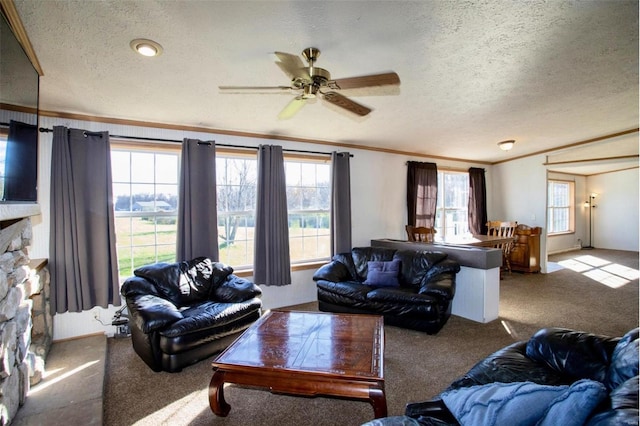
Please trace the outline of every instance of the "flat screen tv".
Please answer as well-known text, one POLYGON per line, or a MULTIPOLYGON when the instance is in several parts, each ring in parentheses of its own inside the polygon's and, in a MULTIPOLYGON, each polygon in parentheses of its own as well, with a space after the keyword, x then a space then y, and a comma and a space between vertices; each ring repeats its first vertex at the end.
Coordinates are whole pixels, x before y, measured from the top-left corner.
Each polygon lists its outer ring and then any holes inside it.
POLYGON ((3 15, 0 19, 0 66, 0 203, 37 203, 38 138, 38 107, 39 75, 14 34, 7 20, 3 15))
POLYGON ((7 140, 0 140, 0 200, 4 202, 37 202, 37 167, 38 147, 37 126, 11 120, 7 140))

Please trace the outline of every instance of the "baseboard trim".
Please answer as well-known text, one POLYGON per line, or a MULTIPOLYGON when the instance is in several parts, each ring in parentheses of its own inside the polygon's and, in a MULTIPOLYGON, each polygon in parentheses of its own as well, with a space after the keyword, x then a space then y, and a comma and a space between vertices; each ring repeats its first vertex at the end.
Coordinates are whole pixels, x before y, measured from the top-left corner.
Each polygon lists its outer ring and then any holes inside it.
POLYGON ((574 246, 569 248, 561 249, 550 252, 548 252, 548 256, 549 255, 559 254, 572 251, 577 251, 582 249, 582 247, 578 245, 574 246))

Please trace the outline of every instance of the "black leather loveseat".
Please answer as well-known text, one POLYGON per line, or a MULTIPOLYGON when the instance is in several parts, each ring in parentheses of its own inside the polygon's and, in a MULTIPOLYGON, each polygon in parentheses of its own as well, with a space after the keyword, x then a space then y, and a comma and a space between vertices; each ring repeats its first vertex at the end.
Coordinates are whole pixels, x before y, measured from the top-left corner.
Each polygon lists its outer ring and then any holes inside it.
POLYGON ((349 252, 335 255, 330 262, 315 272, 313 278, 316 283, 320 310, 329 312, 362 313, 383 315, 385 323, 435 334, 444 326, 451 314, 451 303, 455 293, 456 274, 460 269, 459 263, 447 258, 447 254, 440 252, 402 250, 374 247, 357 247, 349 252))
POLYGON ((407 404, 405 415, 378 419, 365 424, 370 426, 482 424, 495 426, 520 424, 543 425, 585 425, 589 426, 638 425, 639 420, 638 399, 638 375, 639 331, 637 327, 621 337, 612 337, 558 328, 548 328, 539 331, 527 341, 517 342, 494 353, 479 362, 468 372, 456 380, 434 400, 407 404))
POLYGON ((173 263, 159 263, 142 267, 134 271, 135 276, 125 280, 120 292, 125 298, 130 317, 129 323, 135 352, 155 371, 175 372, 226 348, 238 335, 261 316, 262 303, 259 297, 262 291, 254 283, 232 274, 233 269, 229 266, 201 257, 193 260, 173 263))

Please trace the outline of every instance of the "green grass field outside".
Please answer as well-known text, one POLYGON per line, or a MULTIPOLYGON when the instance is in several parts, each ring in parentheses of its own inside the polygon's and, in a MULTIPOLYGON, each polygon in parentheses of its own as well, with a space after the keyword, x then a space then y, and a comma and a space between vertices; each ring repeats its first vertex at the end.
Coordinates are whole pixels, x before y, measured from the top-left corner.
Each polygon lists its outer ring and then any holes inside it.
MULTIPOLYGON (((135 217, 133 218, 116 218, 116 237, 120 280, 123 281, 133 275, 133 270, 144 265, 160 262, 175 262, 177 232, 175 224, 157 224, 150 220, 135 217)), ((329 256, 330 250, 329 228, 303 228, 295 227, 290 229, 290 256, 292 262, 308 259, 324 258, 329 256)), ((220 261, 238 269, 252 266, 254 246, 254 227, 242 227, 237 230, 235 241, 227 246, 222 239, 218 243, 225 247, 220 250, 220 261)), ((219 230, 219 235, 223 235, 224 231, 222 226, 219 230)))

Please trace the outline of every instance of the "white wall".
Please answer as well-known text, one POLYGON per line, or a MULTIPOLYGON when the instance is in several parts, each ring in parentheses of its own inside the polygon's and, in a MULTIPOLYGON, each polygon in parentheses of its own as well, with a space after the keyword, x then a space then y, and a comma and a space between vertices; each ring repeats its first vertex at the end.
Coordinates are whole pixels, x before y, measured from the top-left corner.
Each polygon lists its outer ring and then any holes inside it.
MULTIPOLYGON (((406 161, 435 161, 439 167, 466 170, 470 167, 484 167, 487 171, 487 195, 491 194, 491 167, 475 164, 437 160, 373 151, 296 142, 212 134, 182 131, 144 128, 45 117, 41 117, 40 126, 48 128, 58 125, 95 131, 109 130, 110 134, 180 140, 185 137, 209 140, 214 139, 217 143, 256 146, 260 144, 278 144, 285 148, 325 152, 338 151, 349 151, 355 156, 351 159, 352 241, 354 246, 370 246, 370 240, 383 237, 404 239, 407 216, 406 207, 406 161)), ((52 133, 40 133, 40 173, 39 196, 42 212, 34 221, 34 239, 31 253, 33 257, 48 257, 50 169, 52 133)), ((103 322, 109 323, 117 307, 110 306, 109 309, 95 308, 87 312, 58 314, 54 316, 54 339, 59 340, 88 334, 104 332, 111 335, 115 330, 114 326, 104 326, 93 318, 96 311, 103 322)), ((292 285, 282 287, 262 286, 264 307, 268 309, 298 304, 316 300, 316 288, 311 276, 316 270, 304 270, 292 272, 292 285)))
POLYGON ((584 247, 589 244, 589 209, 584 207, 584 202, 592 191, 599 194, 595 203, 598 207, 593 210, 593 221, 594 225, 592 245, 598 248, 639 251, 639 174, 637 168, 618 172, 606 173, 587 177, 555 174, 549 171, 548 176, 575 180, 576 184, 575 200, 576 204, 576 232, 564 236, 546 237, 546 217, 547 171, 543 164, 547 160, 543 154, 494 165, 492 169, 493 178, 491 184, 493 191, 493 199, 489 206, 489 219, 514 220, 530 226, 540 226, 543 230, 541 237, 541 271, 546 272, 546 254, 578 248, 581 242, 584 247))
POLYGON ((592 217, 593 225, 593 232, 592 245, 598 248, 635 251, 639 251, 639 172, 636 168, 628 170, 591 176, 587 178, 585 194, 597 193, 598 195, 594 202, 597 207, 593 209, 592 217))
POLYGON ((488 220, 501 220, 516 221, 520 224, 525 224, 532 227, 542 227, 542 234, 540 239, 541 261, 541 271, 546 273, 546 202, 547 172, 543 164, 545 160, 544 156, 538 155, 498 164, 492 167, 493 177, 491 183, 493 190, 492 202, 488 204, 488 220))

